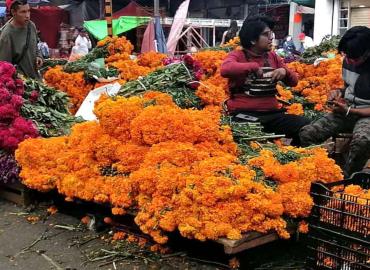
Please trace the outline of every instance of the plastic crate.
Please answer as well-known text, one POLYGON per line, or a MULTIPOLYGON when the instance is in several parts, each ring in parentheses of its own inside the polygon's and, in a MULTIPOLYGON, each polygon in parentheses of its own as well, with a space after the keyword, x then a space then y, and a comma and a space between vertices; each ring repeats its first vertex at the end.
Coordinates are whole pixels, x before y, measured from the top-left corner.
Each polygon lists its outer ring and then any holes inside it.
POLYGON ((370 173, 361 172, 355 174, 349 179, 328 184, 316 183, 312 184, 311 190, 311 194, 314 204, 309 221, 309 234, 307 235, 309 252, 308 261, 308 267, 312 269, 356 270, 363 270, 370 269, 370 200, 366 200, 340 192, 331 191, 335 187, 339 188, 352 184, 361 186, 364 189, 370 189, 370 173))
POLYGON ((321 270, 321 269, 344 270, 365 270, 370 269, 370 246, 364 244, 360 241, 342 236, 338 236, 334 234, 313 226, 311 226, 308 236, 308 249, 307 268, 321 270))
POLYGON ((346 186, 352 184, 358 185, 365 189, 370 189, 370 173, 359 172, 355 174, 349 179, 328 184, 316 183, 312 184, 311 190, 311 194, 314 204, 309 221, 310 225, 323 229, 338 235, 352 237, 361 241, 365 244, 370 245, 370 200, 360 199, 358 197, 338 192, 333 192, 331 189, 335 187, 346 186))

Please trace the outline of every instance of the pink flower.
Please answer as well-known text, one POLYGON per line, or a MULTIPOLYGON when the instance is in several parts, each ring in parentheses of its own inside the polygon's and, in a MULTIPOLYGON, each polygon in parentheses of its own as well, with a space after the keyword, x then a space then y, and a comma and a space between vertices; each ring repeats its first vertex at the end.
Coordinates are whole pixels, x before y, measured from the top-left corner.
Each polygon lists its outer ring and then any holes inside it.
POLYGON ((184 55, 183 58, 184 63, 189 67, 193 67, 194 62, 193 58, 189 55, 184 55))
POLYGON ((15 67, 11 64, 9 62, 1 61, 0 62, 0 81, 1 81, 5 78, 11 78, 15 75, 16 71, 15 67))
POLYGON ((22 80, 20 79, 16 79, 15 81, 16 89, 14 93, 15 94, 19 95, 23 95, 24 91, 24 84, 22 80))
POLYGON ((163 59, 162 63, 164 63, 162 64, 166 66, 172 63, 173 62, 171 58, 166 58, 164 59, 163 59))
POLYGON ((203 72, 200 70, 199 70, 194 73, 196 80, 201 80, 202 76, 203 76, 203 72))
POLYGON ((23 98, 21 96, 17 95, 14 95, 11 97, 10 104, 12 104, 15 109, 15 110, 19 111, 23 104, 23 98))
POLYGON ((17 117, 11 124, 7 126, 3 125, 0 126, 0 148, 13 151, 15 150, 20 142, 28 138, 33 138, 38 136, 38 132, 33 122, 22 117, 17 117))
POLYGON ((5 86, 9 91, 14 92, 16 89, 16 85, 13 79, 9 78, 8 78, 6 82, 4 82, 5 86))
POLYGON ((20 142, 20 139, 12 136, 8 136, 4 138, 3 145, 2 147, 5 149, 14 151, 17 147, 20 142))
POLYGON ((13 119, 18 116, 19 116, 18 110, 16 110, 12 104, 5 104, 1 106, 0 107, 0 119, 13 119))
POLYGON ((32 103, 37 101, 39 96, 39 93, 35 90, 34 89, 31 93, 30 97, 29 99, 32 103))
POLYGON ((25 118, 21 117, 17 117, 14 121, 12 126, 16 129, 29 134, 33 136, 34 135, 38 136, 37 135, 37 131, 32 121, 30 120, 26 120, 25 118))
POLYGON ((0 86, 0 105, 7 104, 9 101, 11 96, 8 90, 4 88, 1 88, 0 86))
POLYGON ((193 66, 194 71, 201 71, 202 70, 201 63, 198 61, 194 61, 193 66))
POLYGON ((198 88, 200 84, 198 83, 200 82, 192 82, 187 85, 192 89, 194 89, 194 90, 198 88))

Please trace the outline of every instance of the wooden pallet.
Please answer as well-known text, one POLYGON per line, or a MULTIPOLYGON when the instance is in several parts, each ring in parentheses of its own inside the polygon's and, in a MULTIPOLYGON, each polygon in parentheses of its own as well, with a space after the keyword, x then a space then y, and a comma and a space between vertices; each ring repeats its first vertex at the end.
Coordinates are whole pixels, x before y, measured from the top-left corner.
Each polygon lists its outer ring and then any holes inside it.
MULTIPOLYGON (((276 232, 273 232, 265 234, 260 233, 256 232, 251 232, 243 235, 242 239, 236 240, 231 240, 226 238, 222 238, 216 241, 224 246, 224 252, 229 255, 234 254, 253 248, 272 242, 281 239, 276 232)), ((290 234, 294 234, 296 231, 296 227, 292 226, 287 229, 290 234)))
POLYGON ((31 204, 32 200, 31 199, 31 190, 21 183, 19 182, 14 182, 16 183, 2 184, 0 186, 0 198, 23 206, 27 206, 31 204))

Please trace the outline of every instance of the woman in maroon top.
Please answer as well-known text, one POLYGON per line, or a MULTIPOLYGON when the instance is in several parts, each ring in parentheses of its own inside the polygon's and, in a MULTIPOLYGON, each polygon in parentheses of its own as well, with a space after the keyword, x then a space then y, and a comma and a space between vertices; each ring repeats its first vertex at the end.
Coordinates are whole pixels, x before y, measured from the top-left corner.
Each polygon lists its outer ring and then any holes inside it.
POLYGON ((272 51, 272 44, 274 23, 269 17, 253 17, 245 20, 239 34, 241 43, 243 50, 235 50, 228 55, 221 67, 221 75, 229 79, 229 86, 231 94, 231 98, 225 102, 228 110, 231 115, 242 113, 252 116, 257 117, 263 126, 266 132, 273 132, 277 134, 284 134, 288 137, 293 138, 293 144, 299 144, 299 130, 304 126, 308 124, 309 120, 300 116, 286 114, 284 110, 280 108, 278 101, 274 95, 266 96, 252 96, 245 92, 243 87, 248 76, 253 75, 257 77, 262 77, 263 73, 263 67, 268 67, 273 68, 272 77, 272 81, 281 81, 290 86, 294 86, 298 83, 297 75, 286 67, 281 58, 272 51))

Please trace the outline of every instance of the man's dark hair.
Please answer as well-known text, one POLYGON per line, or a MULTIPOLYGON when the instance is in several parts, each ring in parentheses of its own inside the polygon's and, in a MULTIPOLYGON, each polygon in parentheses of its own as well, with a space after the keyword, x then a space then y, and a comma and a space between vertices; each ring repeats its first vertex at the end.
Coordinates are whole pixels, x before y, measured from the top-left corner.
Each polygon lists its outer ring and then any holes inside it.
POLYGON ((346 54, 350 58, 355 59, 360 57, 370 50, 370 28, 363 26, 355 26, 348 30, 341 39, 338 46, 338 51, 346 54))
POLYGON ((240 31, 239 34, 241 45, 246 49, 250 48, 252 45, 252 41, 257 41, 264 30, 267 27, 273 30, 275 23, 273 19, 269 17, 263 16, 253 16, 255 17, 246 18, 240 31))
POLYGON ((26 0, 16 0, 12 1, 12 2, 10 6, 10 8, 11 12, 13 10, 17 11, 16 10, 20 7, 18 6, 22 6, 28 4, 28 1, 26 0))

